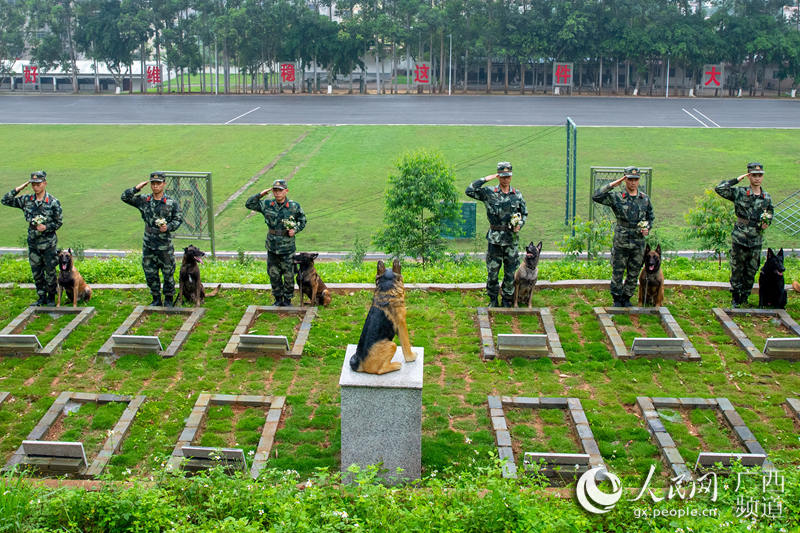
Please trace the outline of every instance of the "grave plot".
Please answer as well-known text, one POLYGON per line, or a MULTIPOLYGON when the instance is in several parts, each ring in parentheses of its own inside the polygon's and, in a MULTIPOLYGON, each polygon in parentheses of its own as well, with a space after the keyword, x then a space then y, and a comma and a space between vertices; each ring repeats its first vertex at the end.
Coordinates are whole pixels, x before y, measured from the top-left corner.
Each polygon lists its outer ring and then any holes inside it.
MULTIPOLYGON (((57 351, 65 340, 79 325, 88 321, 95 313, 95 307, 43 307, 33 306, 27 308, 4 328, 0 332, 0 355, 51 355, 57 351), (20 334, 28 325, 39 327, 40 317, 46 314, 56 320, 56 326, 62 317, 75 315, 73 319, 56 333, 43 347, 41 341, 45 339, 41 334, 20 334)), ((45 335, 50 335, 48 329, 53 327, 52 323, 48 325, 42 325, 45 335)))
POLYGON ((768 361, 772 359, 784 359, 795 360, 800 359, 800 326, 784 309, 745 309, 713 308, 713 312, 727 333, 748 355, 753 361, 768 361), (766 330, 776 335, 782 334, 782 328, 789 330, 791 337, 768 336, 765 340, 764 350, 760 351, 745 331, 732 318, 742 316, 752 318, 752 327, 747 327, 749 333, 754 339, 758 334, 758 330, 766 330), (770 318, 774 319, 777 324, 758 323, 770 318))
MULTIPOLYGON (((728 467, 735 459, 745 466, 760 466, 766 471, 774 468, 765 451, 727 398, 687 398, 637 397, 637 404, 646 420, 648 430, 655 440, 667 465, 674 475, 690 479, 692 475, 691 470, 701 472, 713 468, 716 462, 728 467), (718 452, 700 451, 694 466, 690 468, 679 451, 678 446, 662 421, 663 413, 659 414, 658 409, 667 410, 675 410, 676 414, 672 423, 687 426, 679 409, 696 409, 711 410, 716 421, 716 412, 721 413, 722 417, 746 452, 718 452)), ((724 433, 717 430, 714 436, 716 445, 724 446, 730 441, 724 433)), ((688 436, 688 427, 685 432, 688 436)))
POLYGON ((495 308, 477 307, 478 324, 481 338, 483 360, 493 359, 498 355, 502 357, 549 357, 556 361, 562 361, 566 359, 550 310, 546 307, 536 308, 495 308), (520 320, 524 317, 538 317, 540 326, 544 330, 544 334, 535 333, 497 333, 497 346, 495 346, 491 315, 505 315, 520 320))
MULTIPOLYGON (((517 417, 508 412, 510 408, 533 409, 552 409, 565 410, 568 415, 569 424, 580 443, 579 447, 573 443, 566 444, 572 449, 579 448, 579 453, 564 453, 564 451, 539 452, 522 449, 524 470, 534 469, 536 464, 548 478, 567 481, 591 468, 604 466, 600 452, 579 399, 558 397, 528 397, 488 396, 489 412, 495 434, 499 458, 507 460, 503 468, 503 477, 517 477, 518 470, 508 422, 509 416, 513 419, 517 417)), ((515 437, 525 436, 525 431, 515 430, 515 437)))
POLYGON ((123 323, 97 352, 106 357, 107 362, 112 362, 123 354, 143 354, 156 353, 165 358, 174 356, 184 343, 199 320, 205 314, 205 308, 190 308, 137 306, 123 323), (164 349, 161 339, 155 335, 147 335, 129 334, 142 322, 145 315, 162 315, 166 321, 177 315, 183 315, 187 316, 169 345, 164 349))
MULTIPOLYGON (((280 419, 285 406, 285 397, 279 396, 200 394, 195 404, 170 458, 168 465, 169 469, 180 469, 195 471, 206 469, 221 463, 229 470, 240 470, 246 472, 250 463, 250 477, 256 479, 268 460, 280 419), (251 433, 263 424, 263 428, 257 443, 251 454, 240 448, 227 447, 229 443, 222 434, 230 432, 231 413, 235 415, 237 430, 247 431, 251 433), (252 411, 246 408, 260 408, 261 416, 256 419, 252 412, 243 415, 241 411, 252 411), (223 406, 227 408, 218 412, 211 412, 214 406, 223 406), (199 431, 205 423, 204 431, 199 431), (264 409, 268 413, 263 417, 264 409)), ((245 445, 255 443, 245 441, 245 445)))
POLYGON ((289 355, 295 357, 301 356, 310 331, 312 322, 316 315, 317 307, 290 307, 262 306, 250 305, 247 309, 223 351, 225 357, 243 356, 274 355, 289 355), (267 313, 280 315, 297 315, 302 316, 302 321, 296 334, 293 345, 289 349, 289 341, 286 335, 266 334, 275 332, 270 325, 259 320, 260 316, 267 313))
POLYGON ((91 478, 101 474, 110 459, 119 449, 145 396, 125 396, 64 391, 60 394, 50 408, 12 456, 3 469, 7 471, 18 465, 29 466, 43 473, 62 475, 67 474, 82 478, 91 478), (87 456, 95 458, 89 463, 87 456))
MULTIPOLYGON (((682 329, 666 307, 651 308, 647 307, 631 307, 627 308, 613 307, 597 307, 592 308, 611 344, 614 356, 621 359, 644 357, 651 358, 655 357, 691 361, 700 361, 700 356, 682 329), (656 315, 660 321, 660 325, 666 333, 666 337, 635 336, 632 340, 631 350, 627 348, 622 334, 613 319, 614 315, 646 317, 650 315, 656 315)), ((640 326, 645 325, 647 318, 641 318, 640 326)))

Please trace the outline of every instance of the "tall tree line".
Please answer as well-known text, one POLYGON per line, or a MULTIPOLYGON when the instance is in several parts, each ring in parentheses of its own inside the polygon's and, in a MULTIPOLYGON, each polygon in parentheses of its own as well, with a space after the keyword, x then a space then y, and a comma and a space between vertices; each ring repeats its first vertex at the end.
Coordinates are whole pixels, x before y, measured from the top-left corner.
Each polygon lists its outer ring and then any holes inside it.
MULTIPOLYGON (((506 93, 511 85, 544 85, 552 62, 573 62, 576 85, 615 91, 652 87, 668 63, 684 73, 686 85, 699 84, 704 64, 727 63, 728 86, 756 90, 769 64, 794 88, 800 79, 800 22, 796 14, 784 16, 784 0, 539 0, 343 0, 333 3, 342 20, 333 22, 331 0, 0 0, 0 72, 7 71, 14 59, 26 54, 44 71, 58 67, 71 74, 73 89, 77 91, 77 57, 82 56, 107 65, 120 86, 134 63, 153 62, 180 76, 178 90, 186 90, 184 74, 208 74, 216 64, 222 72, 221 91, 230 92, 232 66, 249 81, 240 90, 254 91, 267 89, 279 62, 296 62, 301 81, 308 77, 316 79, 318 66, 339 80, 356 72, 367 76, 365 58, 381 72, 381 92, 410 91, 410 62, 428 61, 434 69, 433 91, 445 90, 452 46, 453 78, 463 89, 480 81, 488 93, 499 84, 506 93)), ((202 91, 212 91, 206 76, 199 76, 202 91)), ((171 89, 171 73, 163 84, 171 89)))

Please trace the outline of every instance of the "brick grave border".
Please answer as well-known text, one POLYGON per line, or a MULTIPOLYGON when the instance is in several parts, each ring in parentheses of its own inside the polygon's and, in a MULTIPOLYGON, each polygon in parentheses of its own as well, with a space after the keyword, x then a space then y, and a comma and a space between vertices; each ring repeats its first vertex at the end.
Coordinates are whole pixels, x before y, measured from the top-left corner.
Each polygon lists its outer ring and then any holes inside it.
MULTIPOLYGON (((291 349, 288 355, 295 357, 301 356, 306 342, 307 342, 313 320, 317 315, 317 307, 305 307, 290 306, 286 307, 274 306, 265 306, 249 305, 234 331, 222 353, 226 357, 235 357, 238 353, 240 341, 239 336, 247 332, 261 313, 283 313, 301 315, 303 318, 291 349)), ((259 355, 255 352, 247 352, 248 356, 259 355)))
POLYGON ((31 354, 52 355, 63 343, 66 338, 80 325, 88 321, 95 313, 95 307, 67 307, 33 306, 27 308, 15 318, 4 328, 0 331, 0 335, 10 335, 17 334, 33 319, 35 314, 78 315, 68 324, 44 347, 33 351, 0 349, 3 354, 10 353, 25 355, 31 354))
POLYGON ((0 391, 0 405, 2 405, 10 396, 10 392, 0 391))
POLYGON ((268 460, 280 419, 285 407, 285 396, 233 395, 201 393, 196 402, 168 462, 167 468, 174 470, 179 470, 184 459, 183 452, 183 446, 190 446, 196 437, 200 427, 211 405, 235 405, 249 407, 269 407, 262 433, 252 463, 250 474, 252 479, 256 479, 268 460))
POLYGON ((677 359, 687 361, 700 361, 701 357, 679 325, 667 307, 619 307, 594 307, 593 310, 599 321, 603 330, 611 343, 614 357, 621 359, 630 359, 642 357, 677 359), (659 315, 663 327, 669 337, 684 339, 683 348, 684 352, 682 356, 636 356, 629 352, 622 339, 613 321, 613 315, 659 315))
POLYGON ((178 314, 189 315, 180 328, 168 347, 158 353, 161 357, 166 358, 175 356, 199 320, 205 314, 206 309, 201 307, 195 308, 189 308, 154 306, 145 306, 139 305, 133 311, 98 351, 98 355, 106 356, 108 363, 112 362, 120 356, 114 350, 113 335, 126 335, 141 319, 145 313, 178 314))
MULTIPOLYGON (((568 410, 575 431, 580 441, 584 453, 590 456, 589 467, 604 467, 603 460, 580 401, 577 397, 534 397, 488 396, 488 406, 496 441, 499 459, 506 459, 502 469, 503 478, 516 478, 518 469, 513 452, 510 434, 505 416, 504 407, 509 407, 539 409, 564 409, 568 410)), ((551 456, 556 457, 564 454, 554 452, 551 456)))
POLYGON ((732 315, 744 315, 748 314, 764 316, 774 316, 786 327, 792 331, 795 335, 800 336, 800 325, 783 309, 752 309, 712 308, 713 312, 728 335, 747 353, 751 360, 758 361, 769 361, 774 359, 757 349, 753 343, 733 320, 732 315))
MULTIPOLYGON (((693 409, 697 408, 706 409, 719 409, 741 444, 746 448, 748 453, 768 455, 749 429, 732 404, 727 398, 709 398, 687 397, 682 398, 650 397, 639 396, 636 402, 646 421, 648 431, 654 437, 662 455, 668 466, 676 476, 681 476, 685 479, 691 479, 692 474, 678 450, 677 446, 660 420, 657 409, 693 409)), ((762 465, 762 470, 772 470, 774 467, 768 458, 762 465)))
MULTIPOLYGON (((127 407, 120 417, 98 454, 88 467, 76 474, 82 478, 92 478, 100 474, 112 457, 119 449, 129 430, 135 416, 146 397, 142 395, 131 396, 127 395, 103 394, 66 391, 60 393, 52 405, 24 440, 40 440, 48 431, 56 421, 67 404, 71 401, 84 403, 93 402, 101 404, 116 402, 128 403, 127 407)), ((25 455, 20 445, 2 470, 7 471, 23 462, 25 455)))
POLYGON ((491 324, 490 315, 494 313, 513 315, 538 315, 547 336, 547 341, 549 352, 547 356, 555 361, 565 361, 566 357, 550 311, 549 307, 526 308, 501 308, 477 307, 478 324, 481 340, 482 360, 491 360, 498 356, 494 341, 494 336, 491 324))
MULTIPOLYGON (((786 402, 791 412, 800 423, 800 400, 793 398, 786 398, 786 402)), ((2 403, 2 400, 0 400, 0 403, 2 403)))

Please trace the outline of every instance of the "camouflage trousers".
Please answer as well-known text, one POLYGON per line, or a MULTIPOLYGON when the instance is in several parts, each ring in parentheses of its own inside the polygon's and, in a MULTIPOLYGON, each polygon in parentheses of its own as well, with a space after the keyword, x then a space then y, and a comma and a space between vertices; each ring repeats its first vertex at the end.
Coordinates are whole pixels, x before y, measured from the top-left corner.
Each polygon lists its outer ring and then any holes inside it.
POLYGON ((487 281, 486 288, 489 298, 493 300, 499 295, 501 287, 498 280, 500 267, 503 266, 502 294, 502 298, 510 302, 513 298, 514 286, 514 276, 520 262, 517 245, 503 246, 489 243, 486 257, 487 273, 487 281))
POLYGON ((294 254, 277 254, 269 251, 267 261, 269 278, 274 298, 279 301, 284 300, 291 301, 294 293, 294 278, 292 258, 294 254))
POLYGON ((159 277, 159 272, 163 273, 163 292, 166 297, 172 297, 175 292, 175 283, 174 278, 175 266, 174 247, 170 244, 169 248, 165 250, 147 248, 143 248, 142 264, 146 282, 150 291, 153 296, 160 296, 161 290, 161 281, 159 277))
POLYGON ((731 274, 730 279, 732 298, 735 303, 743 303, 747 301, 753 287, 756 274, 759 270, 761 259, 761 247, 745 247, 732 243, 730 255, 730 262, 731 274))
POLYGON ((612 270, 612 278, 610 286, 611 295, 614 301, 627 302, 635 293, 639 276, 644 260, 645 240, 633 238, 618 239, 615 237, 611 256, 612 270))
POLYGON ((54 241, 51 246, 44 248, 29 245, 28 256, 37 294, 41 300, 45 300, 48 294, 55 295, 57 288, 57 268, 58 264, 57 251, 57 245, 54 241))

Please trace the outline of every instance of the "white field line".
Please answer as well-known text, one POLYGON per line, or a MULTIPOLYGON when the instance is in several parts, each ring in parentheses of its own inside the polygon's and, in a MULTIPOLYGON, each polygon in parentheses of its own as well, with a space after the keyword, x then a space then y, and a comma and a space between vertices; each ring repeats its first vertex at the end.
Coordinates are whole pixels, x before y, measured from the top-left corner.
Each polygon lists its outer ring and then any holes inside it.
POLYGON ((720 129, 721 126, 704 114, 697 109, 692 107, 693 111, 694 111, 704 118, 716 127, 720 129))
POLYGON ((252 109, 232 119, 225 123, 225 125, 226 125, 230 124, 238 119, 243 117, 261 108, 261 105, 257 107, 252 109))
POLYGON ((711 127, 709 126, 695 116, 690 112, 684 108, 681 109, 692 118, 698 122, 702 125, 707 128, 711 127))

